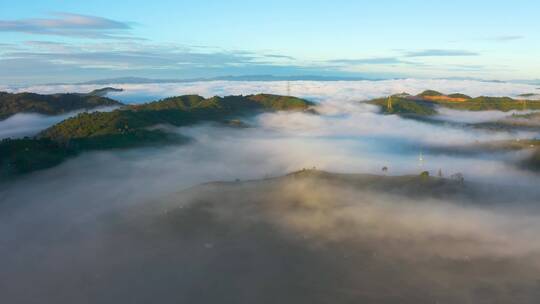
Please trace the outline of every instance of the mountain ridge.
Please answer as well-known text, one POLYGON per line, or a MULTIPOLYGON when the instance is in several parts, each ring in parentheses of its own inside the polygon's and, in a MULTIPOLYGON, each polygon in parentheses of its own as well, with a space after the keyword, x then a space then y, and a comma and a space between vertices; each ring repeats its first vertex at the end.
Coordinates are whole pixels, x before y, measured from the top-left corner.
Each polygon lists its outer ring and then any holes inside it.
POLYGON ((172 97, 144 104, 127 105, 110 112, 82 113, 56 124, 40 133, 35 138, 5 139, 0 142, 0 176, 11 176, 56 166, 68 158, 86 151, 128 148, 166 144, 185 143, 187 138, 164 129, 154 127, 160 125, 185 126, 207 121, 214 122, 223 122, 224 126, 237 127, 238 123, 233 124, 225 123, 230 120, 265 112, 280 111, 307 111, 314 103, 296 97, 266 94, 217 97, 206 98, 196 95, 187 95, 172 97))
POLYGON ((112 90, 117 91, 121 89, 107 88, 95 90, 89 93, 69 93, 41 94, 26 92, 16 93, 0 92, 0 121, 18 113, 34 113, 46 115, 57 115, 78 110, 85 110, 94 109, 99 107, 112 106, 120 106, 124 104, 104 96, 112 90))

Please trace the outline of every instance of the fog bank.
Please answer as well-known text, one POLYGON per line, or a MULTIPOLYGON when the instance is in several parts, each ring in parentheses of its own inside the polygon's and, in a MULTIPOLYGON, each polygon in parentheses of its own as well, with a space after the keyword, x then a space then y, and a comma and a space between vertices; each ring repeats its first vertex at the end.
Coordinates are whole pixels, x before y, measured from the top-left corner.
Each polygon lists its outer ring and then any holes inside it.
MULTIPOLYGON (((398 80, 377 82, 294 82, 292 94, 317 99, 317 114, 276 112, 245 119, 250 128, 230 128, 210 123, 170 129, 193 139, 184 145, 84 153, 51 169, 35 172, 0 184, 0 301, 8 303, 151 303, 352 303, 537 303, 540 298, 540 248, 536 241, 540 223, 538 203, 540 176, 515 166, 523 152, 458 155, 430 153, 429 147, 534 136, 535 132, 486 131, 425 123, 392 115, 380 115, 377 108, 357 101, 405 90, 414 93, 428 88, 479 95, 488 93, 506 95, 526 91, 522 85, 445 81, 398 80), (294 171, 312 167, 332 172, 387 175, 389 180, 366 176, 350 182, 328 178, 293 177, 271 179, 294 171), (459 172, 465 177, 465 184, 435 178, 432 183, 408 177, 391 179, 395 176, 415 175, 425 170, 448 177, 459 172)), ((280 93, 285 83, 212 82, 189 84, 130 85, 123 94, 171 95, 197 93, 207 96, 265 92, 280 93)), ((23 134, 45 126, 36 122, 44 117, 18 115, 4 125, 0 134, 23 134)), ((442 114, 457 121, 477 122, 502 116, 499 112, 466 114, 447 111, 442 114)))

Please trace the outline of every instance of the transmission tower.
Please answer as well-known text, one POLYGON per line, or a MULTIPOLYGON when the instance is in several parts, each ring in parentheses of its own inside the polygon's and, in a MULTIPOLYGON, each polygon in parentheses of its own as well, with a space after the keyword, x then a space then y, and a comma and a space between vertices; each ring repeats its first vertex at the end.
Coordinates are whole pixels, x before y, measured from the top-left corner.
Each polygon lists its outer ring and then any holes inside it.
POLYGON ((291 90, 290 81, 287 81, 287 96, 291 96, 291 90))

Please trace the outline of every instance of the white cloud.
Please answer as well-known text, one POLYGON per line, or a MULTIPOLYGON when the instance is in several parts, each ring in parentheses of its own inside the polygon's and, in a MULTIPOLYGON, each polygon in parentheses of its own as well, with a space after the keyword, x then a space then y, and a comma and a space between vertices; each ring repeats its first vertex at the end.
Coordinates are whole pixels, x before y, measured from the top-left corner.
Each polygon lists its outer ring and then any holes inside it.
MULTIPOLYGON (((63 120, 76 115, 84 111, 76 111, 60 115, 54 115, 50 116, 33 113, 19 113, 0 121, 0 139, 7 138, 17 138, 27 136, 33 136, 37 134, 41 131, 63 120)), ((91 111, 109 111, 117 107, 103 107, 94 109, 91 111)))
POLYGON ((479 123, 500 120, 505 118, 514 114, 518 115, 536 112, 528 110, 522 111, 515 110, 506 112, 498 111, 465 111, 455 110, 441 107, 437 109, 439 113, 436 118, 441 120, 457 122, 466 123, 479 123))
MULTIPOLYGON (((393 136, 430 143, 443 143, 468 142, 480 139, 505 139, 515 135, 503 133, 471 132, 458 129, 446 129, 442 127, 427 125, 393 116, 376 115, 377 107, 358 103, 361 101, 401 92, 416 94, 428 89, 433 89, 446 93, 463 93, 473 96, 514 96, 534 90, 534 86, 523 84, 484 82, 465 80, 441 80, 403 79, 401 80, 369 81, 298 81, 290 82, 291 94, 319 102, 318 110, 325 115, 320 117, 291 114, 283 114, 263 116, 262 125, 282 127, 282 132, 294 127, 294 132, 300 132, 302 128, 317 135, 366 135, 393 136), (332 117, 346 114, 346 118, 332 117), (443 138, 439 133, 446 134, 443 138)), ((206 81, 208 82, 140 84, 110 84, 111 86, 124 89, 124 91, 111 93, 110 97, 129 103, 147 102, 170 96, 189 94, 198 94, 204 97, 264 93, 287 94, 287 82, 281 81, 266 82, 258 81, 206 81)), ((480 112, 464 112, 441 109, 441 118, 463 122, 479 122, 498 119, 511 114, 496 111, 480 112)), ((88 92, 101 87, 100 85, 44 85, 5 89, 16 92, 28 91, 46 94, 68 92, 88 92)), ((35 119, 35 123, 30 122, 30 116, 23 122, 45 127, 60 119, 35 119)), ((3 134, 10 134, 16 132, 14 124, 7 124, 3 134)))
POLYGON ((20 32, 29 34, 48 35, 69 36, 76 37, 110 39, 121 39, 127 37, 118 35, 119 31, 129 30, 131 27, 129 24, 101 17, 69 13, 54 13, 52 18, 40 18, 9 20, 0 20, 0 32, 20 32))
POLYGON ((73 114, 69 114, 57 116, 50 116, 28 113, 20 113, 0 121, 0 139, 5 138, 15 138, 27 136, 32 136, 36 134, 40 131, 72 115, 73 114))

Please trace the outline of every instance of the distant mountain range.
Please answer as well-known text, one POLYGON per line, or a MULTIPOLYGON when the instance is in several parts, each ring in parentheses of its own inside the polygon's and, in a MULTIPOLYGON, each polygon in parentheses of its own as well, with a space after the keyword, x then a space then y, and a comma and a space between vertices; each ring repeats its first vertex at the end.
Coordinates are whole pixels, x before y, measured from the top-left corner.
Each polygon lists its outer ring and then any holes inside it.
POLYGON ((134 84, 157 83, 183 83, 205 81, 303 81, 301 80, 310 81, 347 81, 370 80, 381 80, 379 79, 373 79, 362 77, 325 76, 309 75, 287 76, 263 75, 245 75, 243 76, 222 76, 206 78, 171 79, 158 79, 139 77, 125 77, 101 79, 78 83, 79 84, 108 85, 106 84, 134 84))
MULTIPOLYGON (((98 79, 75 83, 48 83, 43 85, 64 85, 68 84, 83 85, 99 85, 122 84, 138 84, 161 83, 183 83, 213 81, 364 81, 374 81, 393 80, 406 79, 410 77, 397 77, 377 78, 362 76, 313 75, 303 75, 281 76, 266 74, 258 75, 245 75, 235 76, 231 75, 211 77, 179 78, 163 78, 131 77, 133 76, 98 79)), ((496 83, 516 83, 534 85, 540 85, 540 80, 524 80, 520 79, 516 80, 508 80, 486 79, 471 77, 444 77, 442 78, 434 78, 441 80, 465 80, 496 83)))
MULTIPOLYGON (((282 76, 267 74, 255 74, 253 75, 244 75, 236 76, 230 75, 211 77, 175 78, 160 78, 138 77, 132 76, 105 78, 73 83, 63 82, 41 84, 44 85, 99 85, 124 84, 138 84, 161 83, 184 83, 214 81, 373 81, 396 80, 411 78, 406 76, 400 77, 378 77, 376 78, 367 76, 355 75, 296 75, 282 76)), ((471 77, 442 77, 440 78, 430 78, 440 80, 456 80, 460 81, 465 80, 495 83, 515 83, 533 85, 540 85, 540 79, 529 80, 525 79, 504 80, 492 79, 486 79, 471 77)), ((24 85, 10 86, 14 88, 24 88, 24 85)), ((536 89, 540 90, 540 87, 536 89)))

